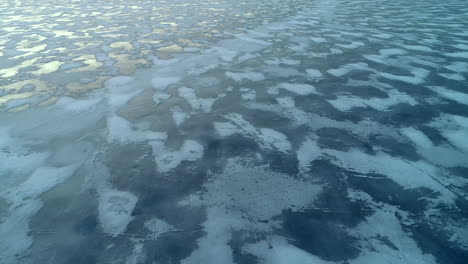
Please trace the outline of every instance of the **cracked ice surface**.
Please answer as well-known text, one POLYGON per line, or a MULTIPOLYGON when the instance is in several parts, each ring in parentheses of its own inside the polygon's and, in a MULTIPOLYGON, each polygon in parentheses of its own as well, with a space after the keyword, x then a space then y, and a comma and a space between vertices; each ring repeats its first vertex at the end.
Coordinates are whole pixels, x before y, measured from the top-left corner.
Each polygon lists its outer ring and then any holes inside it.
POLYGON ((0 7, 0 72, 0 263, 269 263, 287 264, 320 263, 409 263, 465 263, 468 258, 468 30, 468 7, 465 0, 432 1, 289 0, 255 1, 147 0, 71 1, 1 1, 0 7))

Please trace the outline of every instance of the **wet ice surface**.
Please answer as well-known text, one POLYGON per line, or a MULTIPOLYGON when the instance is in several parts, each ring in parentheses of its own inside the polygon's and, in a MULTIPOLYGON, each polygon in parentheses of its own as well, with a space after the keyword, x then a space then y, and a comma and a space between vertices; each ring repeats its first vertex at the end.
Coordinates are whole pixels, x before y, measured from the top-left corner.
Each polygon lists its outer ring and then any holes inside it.
POLYGON ((21 1, 0 3, 0 17, 7 25, 0 28, 0 263, 463 263, 468 259, 468 22, 468 7, 465 1, 359 1, 355 0, 257 1, 76 1, 65 7, 57 1, 21 1))

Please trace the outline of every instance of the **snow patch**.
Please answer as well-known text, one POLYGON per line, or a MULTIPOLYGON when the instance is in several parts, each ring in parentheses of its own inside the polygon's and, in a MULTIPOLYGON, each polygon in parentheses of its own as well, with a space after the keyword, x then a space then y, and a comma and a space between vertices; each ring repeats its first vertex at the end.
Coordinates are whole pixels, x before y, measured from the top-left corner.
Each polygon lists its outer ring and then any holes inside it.
POLYGON ((127 226, 133 219, 132 212, 138 200, 136 196, 129 192, 110 189, 105 190, 101 190, 98 208, 99 220, 102 228, 105 233, 115 236, 122 234, 126 230, 127 226))
POLYGON ((166 147, 160 142, 153 141, 149 143, 152 146, 153 152, 157 166, 157 170, 162 173, 166 173, 172 170, 178 166, 184 161, 195 161, 199 159, 203 156, 204 151, 204 147, 196 141, 192 140, 185 140, 183 144, 179 150, 173 150, 166 147))

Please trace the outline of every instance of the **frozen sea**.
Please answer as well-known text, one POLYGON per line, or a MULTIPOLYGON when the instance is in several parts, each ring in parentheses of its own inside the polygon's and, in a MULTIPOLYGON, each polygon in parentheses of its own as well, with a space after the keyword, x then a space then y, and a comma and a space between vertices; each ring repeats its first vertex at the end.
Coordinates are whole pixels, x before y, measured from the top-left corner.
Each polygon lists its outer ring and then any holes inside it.
POLYGON ((4 0, 0 2, 0 264, 44 264, 179 264, 468 264, 468 2, 464 0, 69 0, 4 0))

